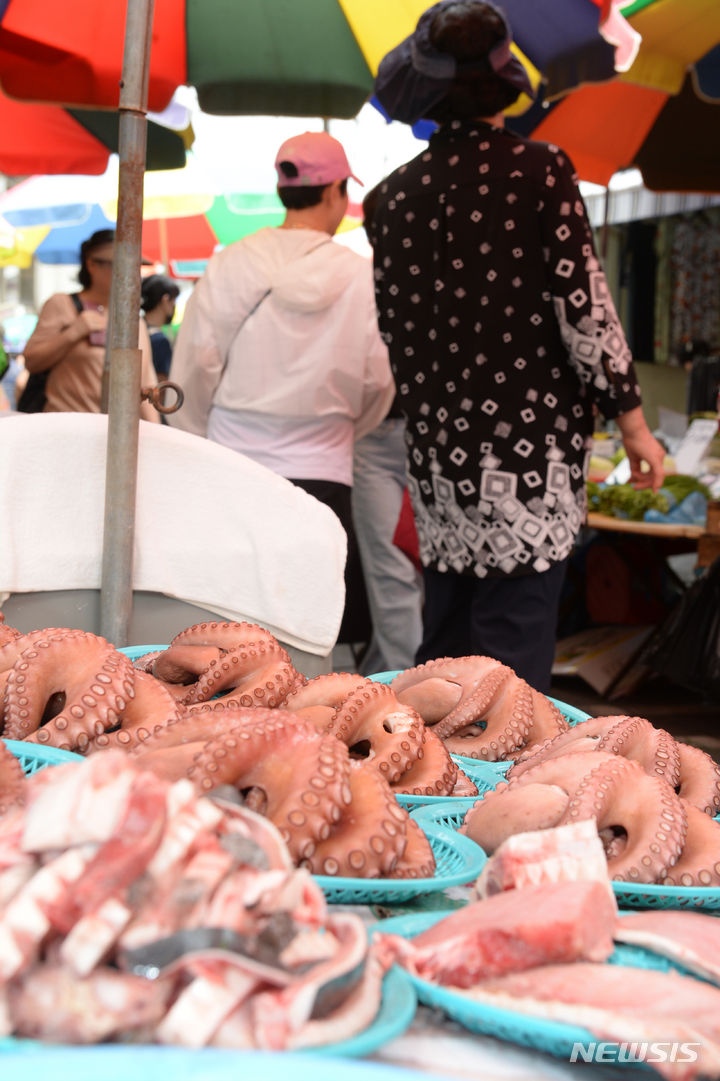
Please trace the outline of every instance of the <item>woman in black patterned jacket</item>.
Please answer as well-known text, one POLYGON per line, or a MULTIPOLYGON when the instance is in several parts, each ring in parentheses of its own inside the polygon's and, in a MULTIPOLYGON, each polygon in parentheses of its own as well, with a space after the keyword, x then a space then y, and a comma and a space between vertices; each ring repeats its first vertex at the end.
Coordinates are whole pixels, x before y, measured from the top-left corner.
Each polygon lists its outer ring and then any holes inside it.
POLYGON ((486 653, 511 666, 537 690, 549 689, 558 607, 567 559, 585 515, 585 479, 596 410, 618 423, 637 487, 661 486, 663 451, 645 422, 632 358, 593 245, 592 234, 571 162, 559 148, 521 138, 505 130, 502 113, 523 91, 532 92, 526 73, 509 49, 510 33, 503 14, 483 0, 442 0, 422 15, 415 33, 383 59, 376 82, 376 95, 391 117, 409 122, 428 117, 440 123, 426 150, 382 182, 372 228, 379 323, 389 350, 400 406, 406 418, 410 490, 418 531, 425 589, 424 636, 415 660, 486 653))

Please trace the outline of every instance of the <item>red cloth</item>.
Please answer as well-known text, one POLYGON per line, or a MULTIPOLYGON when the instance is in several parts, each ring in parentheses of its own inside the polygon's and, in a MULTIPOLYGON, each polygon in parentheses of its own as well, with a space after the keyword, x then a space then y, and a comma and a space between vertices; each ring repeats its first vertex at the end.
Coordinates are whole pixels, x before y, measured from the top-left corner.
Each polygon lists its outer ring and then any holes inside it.
POLYGON ((419 544, 414 515, 407 486, 403 494, 403 499, 400 513, 393 537, 393 542, 411 561, 420 573, 422 569, 419 553, 419 544))

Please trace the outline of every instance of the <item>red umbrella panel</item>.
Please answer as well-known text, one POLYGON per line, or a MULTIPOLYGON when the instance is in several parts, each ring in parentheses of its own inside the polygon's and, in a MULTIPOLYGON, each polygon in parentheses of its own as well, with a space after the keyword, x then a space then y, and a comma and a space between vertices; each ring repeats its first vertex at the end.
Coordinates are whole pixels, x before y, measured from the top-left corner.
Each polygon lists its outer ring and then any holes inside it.
MULTIPOLYGON (((102 174, 107 167, 110 155, 118 152, 118 114, 112 111, 70 110, 57 105, 21 102, 11 99, 0 91, 0 172, 12 177, 42 174, 102 174)), ((187 144, 191 141, 186 119, 182 134, 156 122, 148 122, 146 169, 180 169, 185 165, 187 144)))

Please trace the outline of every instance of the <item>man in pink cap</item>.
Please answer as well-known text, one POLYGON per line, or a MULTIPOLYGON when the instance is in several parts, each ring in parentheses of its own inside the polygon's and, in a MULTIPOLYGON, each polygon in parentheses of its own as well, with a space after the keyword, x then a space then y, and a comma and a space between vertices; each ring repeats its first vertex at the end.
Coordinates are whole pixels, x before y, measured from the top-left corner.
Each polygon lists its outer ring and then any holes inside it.
POLYGON ((299 485, 333 509, 348 533, 345 612, 339 642, 366 642, 369 632, 366 603, 352 605, 356 593, 364 599, 351 514, 351 494, 354 441, 374 429, 385 417, 395 392, 387 352, 378 332, 371 265, 364 258, 332 240, 348 208, 347 181, 353 174, 342 145, 326 132, 305 132, 289 139, 280 147, 275 161, 279 195, 287 212, 281 226, 264 228, 212 256, 188 303, 173 353, 171 379, 183 386, 185 406, 171 418, 170 424, 235 449, 299 485))

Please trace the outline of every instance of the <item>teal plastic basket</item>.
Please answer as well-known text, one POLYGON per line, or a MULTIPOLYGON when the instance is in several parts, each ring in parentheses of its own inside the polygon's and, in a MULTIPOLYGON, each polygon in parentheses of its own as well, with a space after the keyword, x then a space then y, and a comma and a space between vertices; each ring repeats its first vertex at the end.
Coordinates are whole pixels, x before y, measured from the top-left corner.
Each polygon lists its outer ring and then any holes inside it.
POLYGON ((130 646, 118 648, 118 651, 124 654, 133 662, 148 653, 163 651, 168 649, 168 643, 164 644, 154 644, 130 646))
POLYGON ((23 741, 9 740, 4 740, 5 745, 20 761, 26 775, 30 775, 46 767, 72 761, 84 761, 83 757, 73 752, 23 741))
MULTIPOLYGON (((589 1044, 598 1037, 582 1027, 525 1015, 519 1012, 478 1002, 454 989, 440 986, 409 974, 420 1003, 439 1009, 471 1032, 489 1035, 513 1043, 543 1051, 569 1062, 574 1043, 589 1044)), ((675 970, 687 975, 687 971, 666 959, 638 947, 616 944, 614 951, 606 963, 665 972, 675 970)), ((392 917, 373 927, 374 932, 390 933, 412 938, 449 915, 449 911, 392 917)))
MULTIPOLYGON (((702 887, 676 887, 648 884, 635 884, 613 880, 611 884, 619 907, 642 909, 691 909, 720 910, 720 888, 702 887)), ((422 807, 411 811, 411 815, 426 832, 434 825, 444 829, 459 829, 467 812, 481 797, 448 800, 442 807, 422 807)))
MULTIPOLYGON (((330 903, 394 905, 402 903, 422 895, 440 892, 452 886, 464 885, 475 880, 481 872, 487 858, 483 850, 468 838, 458 833, 456 829, 432 820, 420 825, 430 842, 436 863, 434 876, 427 878, 389 879, 378 878, 370 879, 324 876, 313 876, 330 903)), ((415 812, 411 812, 413 818, 421 812, 422 808, 415 812)))
MULTIPOLYGON (((398 966, 394 966, 384 975, 381 1002, 377 1015, 368 1027, 356 1035, 340 1042, 312 1048, 296 1053, 303 1055, 326 1057, 331 1056, 355 1057, 360 1058, 372 1054, 389 1041, 401 1035, 411 1024, 417 1008, 417 996, 409 975, 398 966)), ((27 1052, 32 1055, 40 1077, 43 1058, 51 1049, 51 1045, 38 1041, 9 1037, 0 1040, 0 1072, 6 1077, 6 1062, 2 1058, 7 1053, 27 1052)), ((242 1061, 236 1057, 241 1052, 235 1052, 235 1066, 232 1073, 227 1073, 228 1081, 243 1076, 242 1061)), ((106 1073, 83 1072, 80 1068, 75 1077, 107 1077, 106 1073)), ((139 1052, 145 1052, 155 1049, 155 1045, 139 1045, 134 1049, 139 1052)), ((131 1058, 127 1064, 130 1076, 137 1081, 138 1073, 134 1070, 131 1058)), ((148 1075, 146 1081, 154 1081, 159 1074, 148 1075)), ((164 1073, 159 1062, 160 1076, 171 1077, 164 1073)), ((206 1078, 215 1077, 215 1073, 200 1075, 206 1078)), ((67 1046, 59 1044, 53 1046, 58 1050, 67 1046)), ((82 1052, 78 1048, 79 1060, 82 1065, 82 1052)), ((187 1077, 183 1069, 182 1078, 187 1077)), ((52 1078, 58 1077, 53 1071, 52 1078)), ((180 1074, 171 1075, 180 1078, 180 1074)))

